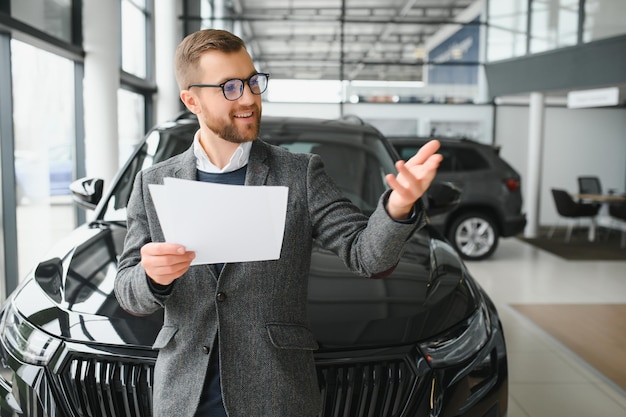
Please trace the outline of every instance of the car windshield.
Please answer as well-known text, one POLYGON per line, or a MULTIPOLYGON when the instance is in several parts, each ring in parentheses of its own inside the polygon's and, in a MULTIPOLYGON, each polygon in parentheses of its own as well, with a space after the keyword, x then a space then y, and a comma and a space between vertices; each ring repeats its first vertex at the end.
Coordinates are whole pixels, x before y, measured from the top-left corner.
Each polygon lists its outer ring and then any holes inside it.
MULTIPOLYGON (((287 127, 283 124, 274 126, 269 122, 261 127, 260 139, 285 148, 294 153, 318 153, 324 162, 327 171, 337 183, 346 196, 368 215, 375 209, 378 199, 387 187, 384 177, 387 173, 394 172, 394 160, 382 138, 374 133, 351 130, 342 131, 326 128, 318 130, 300 127, 296 125, 287 127)), ((126 165, 109 198, 101 218, 107 221, 124 221, 126 217, 126 208, 135 176, 139 171, 184 151, 191 145, 195 127, 182 125, 168 128, 158 128, 150 132, 146 139, 136 151, 126 165)))

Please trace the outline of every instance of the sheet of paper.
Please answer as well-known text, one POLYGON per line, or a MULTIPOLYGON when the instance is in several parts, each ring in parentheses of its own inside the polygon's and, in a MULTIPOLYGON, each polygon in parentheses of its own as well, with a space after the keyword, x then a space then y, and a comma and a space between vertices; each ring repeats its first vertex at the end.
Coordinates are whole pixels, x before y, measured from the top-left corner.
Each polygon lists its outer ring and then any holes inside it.
POLYGON ((226 185, 170 178, 165 178, 163 185, 151 184, 149 187, 166 241, 183 245, 189 250, 197 253, 192 265, 202 264, 270 260, 278 259, 281 251, 285 223, 288 191, 288 187, 226 185))

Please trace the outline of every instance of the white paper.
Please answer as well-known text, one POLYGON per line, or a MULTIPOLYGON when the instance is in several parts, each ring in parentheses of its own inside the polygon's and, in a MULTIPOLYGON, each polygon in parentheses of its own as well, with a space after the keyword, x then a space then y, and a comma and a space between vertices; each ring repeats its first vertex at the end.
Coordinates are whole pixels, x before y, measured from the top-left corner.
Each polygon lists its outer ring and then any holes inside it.
POLYGON ((203 264, 269 260, 279 259, 285 224, 288 191, 288 187, 227 185, 171 178, 164 178, 164 185, 150 184, 149 188, 166 241, 184 245, 188 251, 193 251, 197 254, 191 265, 203 264))

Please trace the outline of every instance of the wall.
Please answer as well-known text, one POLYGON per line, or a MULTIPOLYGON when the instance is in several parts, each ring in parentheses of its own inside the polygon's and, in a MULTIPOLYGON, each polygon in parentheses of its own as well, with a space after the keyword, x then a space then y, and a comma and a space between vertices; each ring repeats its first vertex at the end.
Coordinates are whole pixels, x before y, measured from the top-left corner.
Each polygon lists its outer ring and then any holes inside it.
MULTIPOLYGON (((626 109, 618 108, 594 109, 570 109, 559 107, 546 107, 542 165, 542 176, 540 196, 540 225, 550 225, 555 223, 558 217, 550 191, 552 187, 565 189, 573 193, 577 192, 577 175, 596 175, 600 178, 604 190, 615 189, 621 192, 626 192, 626 109)), ((495 131, 496 143, 502 146, 501 154, 524 178, 527 171, 528 139, 528 108, 521 106, 498 106, 496 110, 495 131)))

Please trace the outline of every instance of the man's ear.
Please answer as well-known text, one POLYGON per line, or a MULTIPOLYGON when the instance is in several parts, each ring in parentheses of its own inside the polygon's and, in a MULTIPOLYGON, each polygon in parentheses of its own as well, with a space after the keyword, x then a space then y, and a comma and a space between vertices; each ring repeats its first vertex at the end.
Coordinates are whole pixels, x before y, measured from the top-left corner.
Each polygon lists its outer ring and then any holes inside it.
POLYGON ((189 111, 195 114, 199 114, 201 111, 198 98, 192 93, 188 90, 182 90, 180 93, 180 98, 183 103, 189 111))

